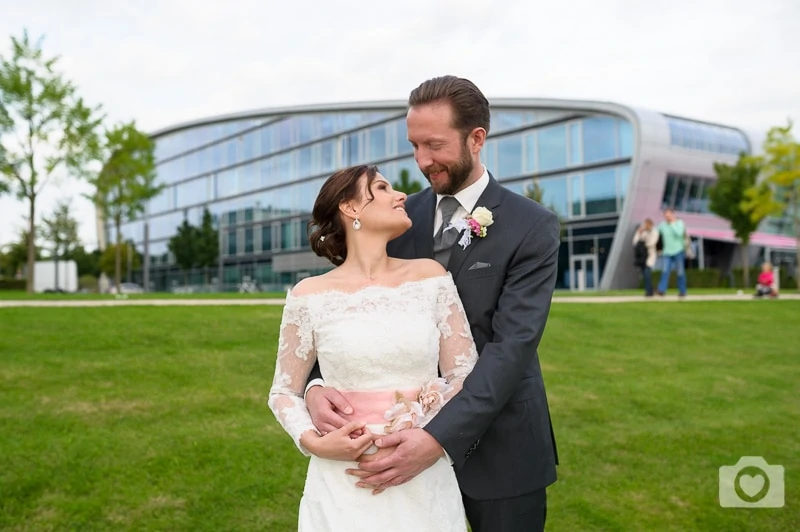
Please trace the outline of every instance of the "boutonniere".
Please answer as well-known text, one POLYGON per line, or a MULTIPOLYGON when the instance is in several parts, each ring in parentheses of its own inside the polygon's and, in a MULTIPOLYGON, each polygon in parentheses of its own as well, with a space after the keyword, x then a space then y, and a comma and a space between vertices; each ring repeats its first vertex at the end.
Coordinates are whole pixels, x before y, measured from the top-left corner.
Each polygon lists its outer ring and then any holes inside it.
POLYGON ((473 235, 482 238, 486 237, 487 231, 487 227, 493 224, 493 216, 491 211, 484 207, 478 207, 473 210, 472 214, 468 214, 464 218, 451 223, 446 230, 455 229, 459 231, 464 231, 458 243, 464 249, 470 244, 473 235))

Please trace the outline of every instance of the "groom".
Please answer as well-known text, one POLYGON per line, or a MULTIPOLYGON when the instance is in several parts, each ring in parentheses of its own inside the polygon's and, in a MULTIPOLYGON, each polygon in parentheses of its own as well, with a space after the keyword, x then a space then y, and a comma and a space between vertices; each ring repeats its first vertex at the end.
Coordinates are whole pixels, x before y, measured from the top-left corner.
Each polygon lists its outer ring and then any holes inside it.
MULTIPOLYGON (((389 255, 400 258, 435 258, 451 272, 463 303, 480 357, 462 390, 422 429, 407 429, 383 437, 375 443, 381 448, 396 447, 390 455, 360 464, 358 486, 388 488, 410 480, 445 454, 454 465, 471 529, 476 532, 502 532, 544 530, 546 511, 546 487, 556 481, 557 454, 537 349, 543 335, 555 283, 560 236, 558 217, 540 205, 499 185, 481 163, 480 154, 490 127, 489 103, 479 89, 467 79, 447 76, 427 80, 410 93, 406 126, 417 164, 432 186, 408 198, 405 209, 413 222, 412 229, 389 244, 389 255), (491 210, 494 220, 484 237, 473 237, 470 244, 462 248, 456 230, 441 230, 474 210, 477 206, 491 210)), ((344 411, 348 405, 336 390, 314 385, 307 391, 306 402, 318 429, 328 432, 345 424, 337 410, 344 411)))

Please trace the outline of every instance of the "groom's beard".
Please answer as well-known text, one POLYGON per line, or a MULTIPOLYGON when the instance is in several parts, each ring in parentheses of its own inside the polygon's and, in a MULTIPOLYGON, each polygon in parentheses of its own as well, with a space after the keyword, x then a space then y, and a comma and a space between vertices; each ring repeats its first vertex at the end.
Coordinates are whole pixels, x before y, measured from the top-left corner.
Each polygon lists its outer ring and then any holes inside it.
POLYGON ((469 178, 474 168, 474 164, 466 145, 466 141, 462 145, 461 154, 459 160, 451 165, 433 165, 423 170, 422 171, 435 193, 445 195, 454 195, 463 185, 469 178), (429 176, 443 170, 447 172, 448 181, 434 185, 429 176))

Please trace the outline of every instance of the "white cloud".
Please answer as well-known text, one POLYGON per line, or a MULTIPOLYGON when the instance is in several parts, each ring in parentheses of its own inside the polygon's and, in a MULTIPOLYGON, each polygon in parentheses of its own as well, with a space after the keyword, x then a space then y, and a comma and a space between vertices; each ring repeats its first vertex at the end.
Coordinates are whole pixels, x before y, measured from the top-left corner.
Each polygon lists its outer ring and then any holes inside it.
MULTIPOLYGON (((424 79, 449 72, 473 79, 489 97, 551 97, 607 100, 762 131, 791 117, 800 118, 800 71, 793 66, 793 53, 800 45, 800 4, 792 0, 776 0, 757 6, 749 0, 676 0, 656 3, 633 0, 574 0, 570 2, 511 0, 483 2, 407 0, 403 2, 234 0, 203 4, 187 0, 169 0, 132 3, 94 0, 35 0, 4 7, 0 25, 0 53, 6 52, 9 35, 19 35, 25 26, 32 36, 46 35, 45 51, 62 56, 60 66, 90 103, 102 103, 111 123, 134 119, 148 132, 180 122, 230 112, 286 105, 343 101, 405 99, 409 91, 424 79)), ((24 207, 7 197, 0 200, 0 243, 8 241, 24 207)), ((51 188, 40 203, 42 213, 51 209, 54 201, 73 187, 51 188)), ((80 232, 94 242, 93 216, 87 202, 80 232)))

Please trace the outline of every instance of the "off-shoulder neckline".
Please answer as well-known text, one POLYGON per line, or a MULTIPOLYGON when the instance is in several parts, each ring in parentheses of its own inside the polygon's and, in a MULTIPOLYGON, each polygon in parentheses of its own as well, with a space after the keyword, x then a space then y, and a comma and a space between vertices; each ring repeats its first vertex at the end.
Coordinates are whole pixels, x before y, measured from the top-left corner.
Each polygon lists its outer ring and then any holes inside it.
POLYGON ((328 289, 301 295, 295 295, 291 289, 287 293, 287 302, 290 298, 295 300, 310 299, 327 295, 339 295, 344 297, 348 296, 359 295, 371 291, 399 291, 410 286, 417 285, 421 285, 433 281, 441 282, 448 279, 452 280, 452 275, 449 271, 442 275, 433 276, 411 281, 406 281, 396 285, 369 285, 354 291, 347 291, 339 289, 328 289))

